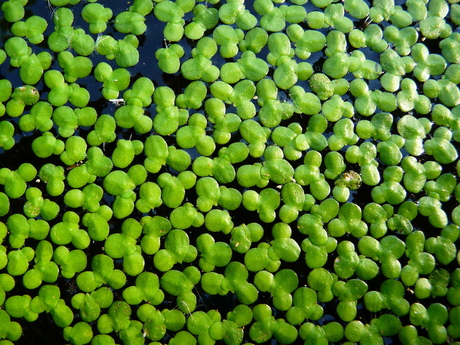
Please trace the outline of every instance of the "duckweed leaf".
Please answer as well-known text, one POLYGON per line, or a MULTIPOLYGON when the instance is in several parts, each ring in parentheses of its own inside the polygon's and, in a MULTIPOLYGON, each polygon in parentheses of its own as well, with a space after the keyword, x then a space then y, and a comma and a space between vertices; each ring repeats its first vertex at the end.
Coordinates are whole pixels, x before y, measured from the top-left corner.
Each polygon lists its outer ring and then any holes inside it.
POLYGON ((116 30, 122 33, 131 33, 135 35, 141 35, 146 31, 147 27, 144 22, 146 18, 141 14, 137 12, 133 11, 125 11, 121 12, 116 16, 114 24, 116 30))
POLYGON ((2 11, 4 11, 5 15, 5 19, 9 22, 16 22, 20 20, 24 17, 25 13, 24 5, 27 4, 20 1, 9 0, 2 4, 2 11))

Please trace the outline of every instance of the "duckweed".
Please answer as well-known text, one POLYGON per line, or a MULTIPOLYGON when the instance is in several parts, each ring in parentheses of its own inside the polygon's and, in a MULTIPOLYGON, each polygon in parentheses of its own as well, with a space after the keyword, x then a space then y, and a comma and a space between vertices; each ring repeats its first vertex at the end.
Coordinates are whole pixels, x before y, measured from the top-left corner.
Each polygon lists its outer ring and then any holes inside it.
POLYGON ((4 19, 0 55, 0 343, 67 342, 73 344, 209 344, 276 343, 443 344, 459 342, 459 272, 460 194, 458 153, 460 90, 459 6, 448 0, 412 0, 396 4, 392 1, 332 0, 251 1, 135 0, 124 8, 113 2, 54 0, 35 2, 8 0, 0 8, 4 19), (46 317, 50 327, 41 327, 46 317))

